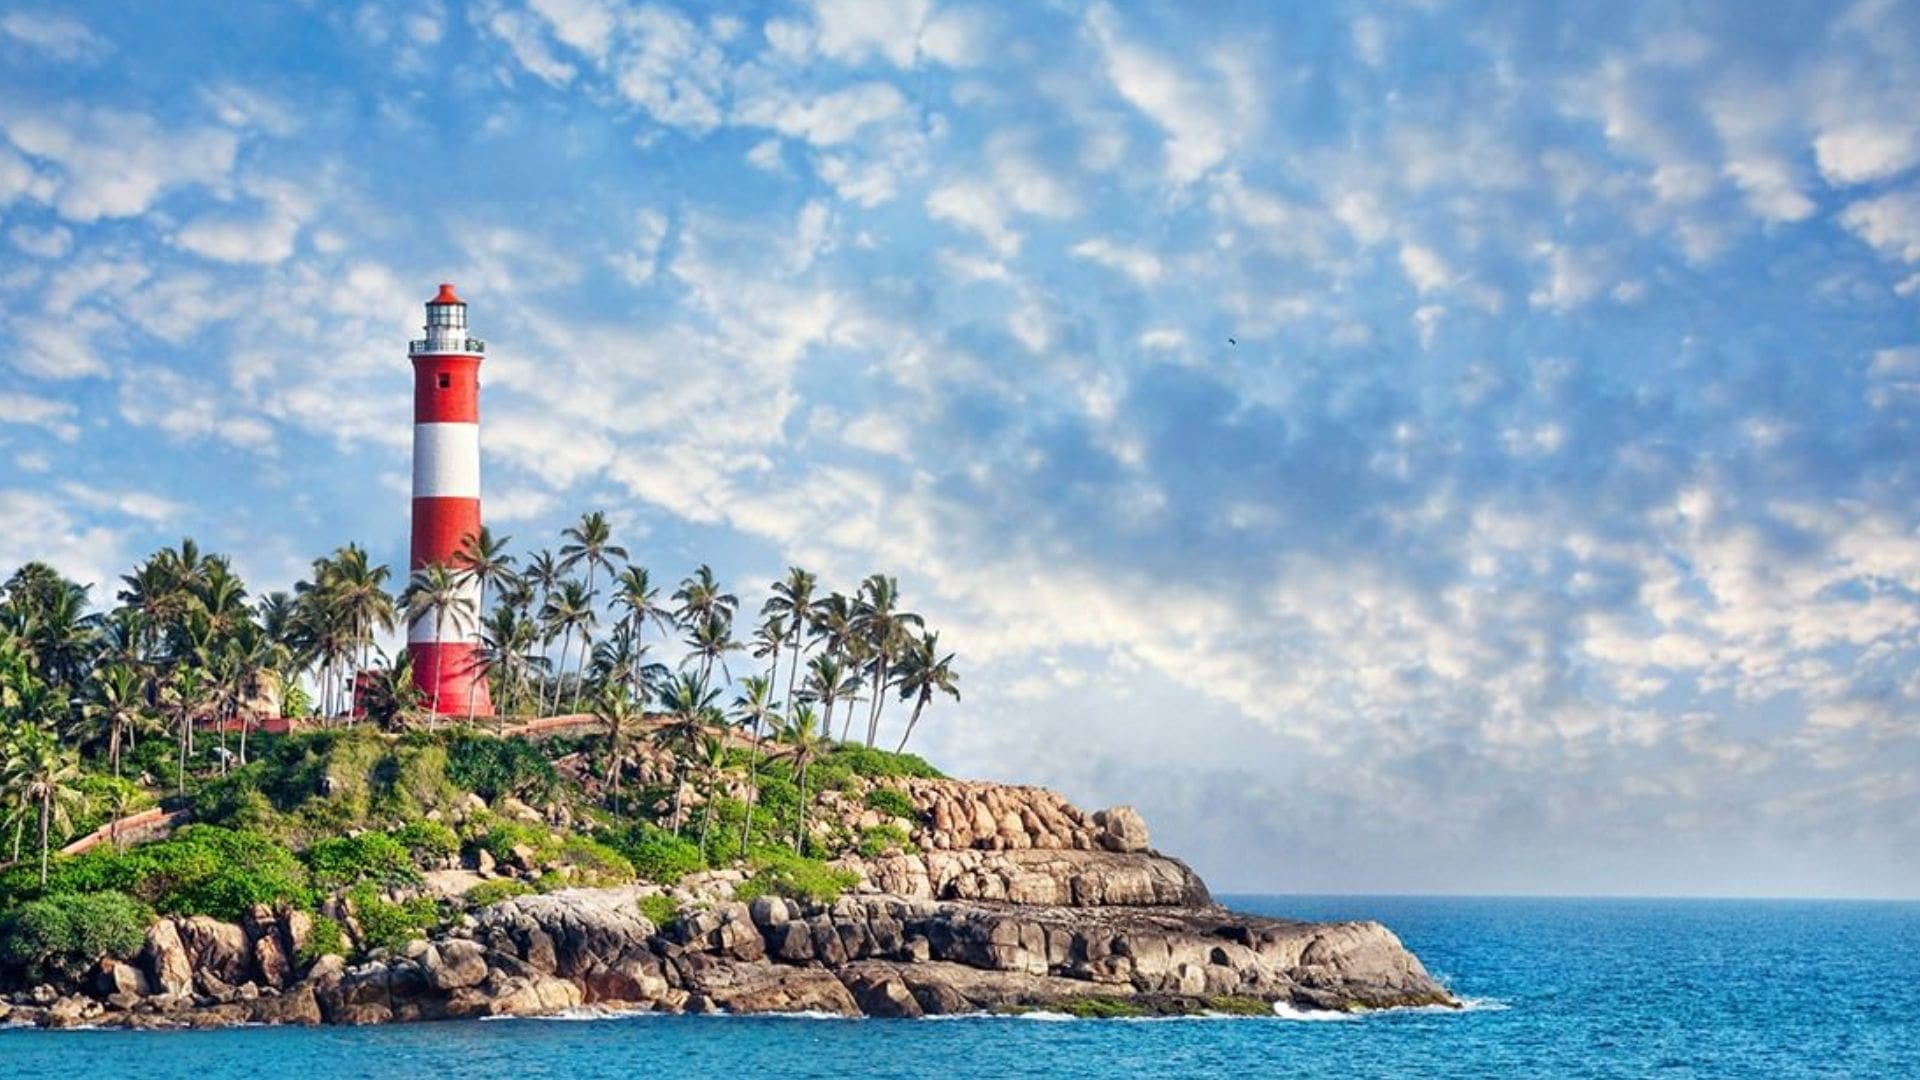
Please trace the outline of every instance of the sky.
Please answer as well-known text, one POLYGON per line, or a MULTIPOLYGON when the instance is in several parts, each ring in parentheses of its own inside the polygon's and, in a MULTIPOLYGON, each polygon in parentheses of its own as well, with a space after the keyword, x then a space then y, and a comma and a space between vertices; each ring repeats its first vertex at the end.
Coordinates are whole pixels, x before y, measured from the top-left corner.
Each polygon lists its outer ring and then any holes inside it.
POLYGON ((953 774, 1050 784, 1088 808, 1129 802, 1220 891, 1920 896, 1920 317, 1920 5, 1892 2, 1634 4, 973 2, 817 0, 733 8, 616 0, 140 5, 28 2, 0 7, 0 564, 45 558, 107 599, 126 566, 186 534, 231 557, 256 590, 288 587, 314 557, 350 540, 403 564, 409 491, 411 338, 439 281, 457 282, 485 339, 482 440, 488 522, 527 551, 591 508, 661 581, 708 561, 750 607, 793 562, 843 589, 884 570, 957 654, 964 701, 933 706, 914 745, 953 774))

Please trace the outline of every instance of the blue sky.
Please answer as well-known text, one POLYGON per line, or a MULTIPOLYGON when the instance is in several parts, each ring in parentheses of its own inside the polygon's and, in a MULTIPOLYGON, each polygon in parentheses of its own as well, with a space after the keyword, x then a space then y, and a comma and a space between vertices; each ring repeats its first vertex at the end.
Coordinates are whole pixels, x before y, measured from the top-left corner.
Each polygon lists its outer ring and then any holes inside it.
POLYGON ((930 716, 920 747, 954 772, 1051 783, 1088 805, 1135 801, 1168 848, 1229 890, 1920 895, 1920 474, 1914 467, 1920 343, 1920 10, 1895 2, 1670 5, 887 3, 830 0, 734 10, 604 0, 399 4, 13 5, 0 22, 0 567, 39 557, 95 581, 185 533, 228 553, 256 586, 285 587, 313 556, 351 538, 404 560, 410 408, 406 346, 438 281, 457 281, 487 339, 483 440, 489 521, 530 547, 588 508, 606 508, 634 555, 669 580, 708 560, 751 601, 793 560, 844 586, 884 568, 959 653, 967 699, 930 716))

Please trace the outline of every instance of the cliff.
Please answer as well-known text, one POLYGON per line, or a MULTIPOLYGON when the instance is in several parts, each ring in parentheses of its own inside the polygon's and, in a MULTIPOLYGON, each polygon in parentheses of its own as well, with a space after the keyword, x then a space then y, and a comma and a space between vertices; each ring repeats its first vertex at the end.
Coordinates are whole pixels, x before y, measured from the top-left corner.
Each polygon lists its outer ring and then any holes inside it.
POLYGON ((813 1012, 890 1017, 1038 1008, 1097 1015, 1271 1010, 1273 1003, 1334 1010, 1456 1003, 1388 929, 1372 922, 1317 924, 1242 915, 1219 907, 1189 867, 1150 849, 1145 823, 1127 807, 1088 815, 1046 789, 942 780, 880 780, 911 799, 912 816, 890 817, 852 791, 824 801, 823 830, 894 830, 885 851, 838 861, 854 884, 836 899, 775 895, 740 871, 704 871, 669 887, 644 884, 519 896, 466 914, 442 933, 352 967, 336 954, 299 964, 310 948, 311 921, 297 910, 258 908, 237 925, 199 916, 154 921, 138 957, 103 961, 82 984, 37 987, 0 1006, 0 1021, 51 1025, 206 1026, 240 1023, 366 1023, 556 1012, 584 1005, 677 1012, 813 1012))

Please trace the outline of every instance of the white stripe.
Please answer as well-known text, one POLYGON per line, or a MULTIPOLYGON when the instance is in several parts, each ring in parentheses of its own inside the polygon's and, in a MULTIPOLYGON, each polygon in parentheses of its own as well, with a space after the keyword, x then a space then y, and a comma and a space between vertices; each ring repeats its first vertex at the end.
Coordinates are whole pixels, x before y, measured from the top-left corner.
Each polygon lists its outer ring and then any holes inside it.
POLYGON ((480 590, 477 582, 461 583, 460 590, 471 602, 465 609, 470 614, 463 620, 455 615, 453 607, 443 615, 439 638, 435 637, 435 619, 430 613, 414 621, 409 628, 408 643, 456 642, 478 643, 480 637, 478 629, 480 590))
POLYGON ((479 428, 476 423, 421 423, 414 426, 413 480, 412 491, 413 497, 453 497, 476 498, 480 497, 479 428))

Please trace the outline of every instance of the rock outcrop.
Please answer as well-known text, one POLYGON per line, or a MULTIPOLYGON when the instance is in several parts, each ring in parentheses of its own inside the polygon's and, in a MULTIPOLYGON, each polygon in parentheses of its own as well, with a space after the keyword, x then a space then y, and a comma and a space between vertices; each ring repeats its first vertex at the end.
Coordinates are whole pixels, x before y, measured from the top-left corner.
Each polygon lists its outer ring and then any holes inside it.
MULTIPOLYGON (((1185 864, 1152 851, 1140 816, 1125 806, 1087 815, 1046 790, 948 781, 888 781, 911 799, 916 812, 908 850, 878 858, 845 860, 859 884, 833 903, 809 903, 771 895, 735 899, 745 875, 727 870, 701 875, 671 890, 680 914, 664 927, 642 913, 641 899, 664 892, 652 885, 570 890, 508 899, 478 912, 444 934, 355 966, 329 955, 299 969, 312 922, 298 911, 254 908, 239 925, 197 917, 157 920, 132 962, 105 961, 79 989, 43 987, 0 1004, 0 1019, 49 1025, 208 1026, 238 1023, 353 1024, 553 1013, 582 1005, 680 1012, 805 1012, 896 1017, 1029 1008, 1074 1008, 1092 997, 1108 1007, 1184 1013, 1253 1001, 1335 1010, 1456 1003, 1388 929, 1374 922, 1316 924, 1235 914, 1213 903, 1204 884, 1185 864)), ((842 826, 862 829, 889 822, 880 812, 849 799, 842 826)))

